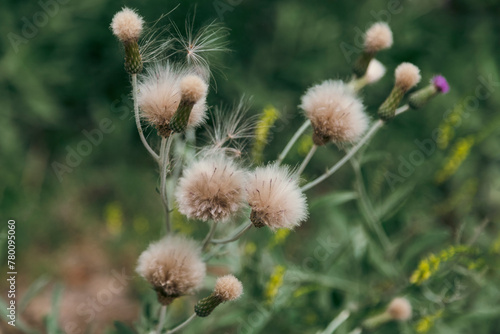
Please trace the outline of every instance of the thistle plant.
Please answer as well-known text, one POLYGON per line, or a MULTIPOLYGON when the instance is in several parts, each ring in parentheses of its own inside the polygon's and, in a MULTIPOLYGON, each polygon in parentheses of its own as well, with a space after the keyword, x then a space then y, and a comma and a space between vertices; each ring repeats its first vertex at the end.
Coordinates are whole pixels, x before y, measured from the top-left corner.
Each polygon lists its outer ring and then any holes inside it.
MULTIPOLYGON (((136 271, 151 285, 161 306, 155 333, 174 333, 184 328, 197 318, 205 318, 216 312, 217 305, 239 299, 244 285, 231 273, 218 278, 212 294, 196 301, 192 315, 176 327, 165 323, 167 308, 176 298, 186 298, 202 288, 205 282, 206 268, 215 256, 222 256, 225 245, 242 239, 247 233, 258 234, 263 226, 273 231, 286 229, 291 231, 308 222, 308 206, 305 192, 327 179, 353 158, 360 149, 367 145, 376 132, 390 120, 408 110, 422 107, 438 94, 447 92, 449 88, 443 76, 433 77, 431 85, 411 94, 408 104, 400 105, 406 94, 420 82, 420 70, 414 64, 404 63, 395 68, 395 86, 378 109, 378 120, 372 120, 359 94, 361 89, 380 80, 386 72, 385 66, 375 59, 376 53, 393 46, 392 32, 386 23, 376 23, 366 31, 364 49, 354 66, 352 80, 346 81, 323 78, 323 82, 310 86, 301 98, 299 108, 307 119, 291 138, 275 161, 256 165, 245 153, 245 143, 249 142, 256 127, 255 119, 247 115, 248 107, 242 102, 224 113, 219 110, 213 111, 207 104, 206 100, 211 88, 211 63, 205 54, 225 50, 222 40, 225 30, 216 25, 210 25, 183 38, 178 28, 161 43, 149 41, 150 45, 159 45, 159 49, 151 52, 162 60, 144 63, 139 39, 145 22, 136 11, 125 8, 113 17, 111 26, 113 32, 122 43, 125 51, 125 69, 130 74, 136 124, 141 141, 158 166, 160 176, 159 191, 165 211, 165 236, 159 236, 139 257, 136 271), (312 180, 303 180, 302 175, 314 154, 332 143, 346 154, 322 175, 312 180), (202 224, 208 224, 205 239, 195 241, 189 236, 183 236, 172 229, 172 214, 174 207, 183 215, 202 224), (310 128, 313 145, 303 161, 294 163, 300 167, 293 168, 283 163, 299 138, 310 128), (214 123, 207 128, 209 143, 195 149, 194 155, 188 156, 185 150, 172 150, 176 142, 182 145, 194 144, 195 129, 206 123, 208 118, 214 123), (143 124, 156 130, 159 149, 144 134, 143 124), (243 218, 243 223, 231 232, 228 228, 243 218), (182 46, 172 52, 167 46, 176 44, 182 46)), ((407 321, 411 312, 411 306, 406 299, 394 299, 383 314, 360 323, 358 331, 373 328, 392 319, 407 321)), ((349 317, 347 310, 328 330, 349 317)))

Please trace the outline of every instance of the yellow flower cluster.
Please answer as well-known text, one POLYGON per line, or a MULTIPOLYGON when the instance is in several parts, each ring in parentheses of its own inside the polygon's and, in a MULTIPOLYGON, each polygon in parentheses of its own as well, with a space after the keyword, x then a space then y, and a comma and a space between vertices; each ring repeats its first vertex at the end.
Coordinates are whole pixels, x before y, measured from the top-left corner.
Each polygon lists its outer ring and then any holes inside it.
POLYGON ((434 325, 435 321, 441 317, 443 312, 444 311, 440 310, 434 314, 425 316, 420 319, 415 325, 415 329, 417 333, 427 333, 434 325))
POLYGON ((252 151, 252 155, 256 162, 262 162, 264 148, 267 142, 270 130, 279 116, 279 112, 275 107, 271 106, 267 106, 264 110, 257 125, 255 132, 255 138, 254 145, 252 151))
POLYGON ((469 153, 475 142, 474 136, 470 135, 469 136, 459 139, 454 146, 450 155, 447 159, 445 164, 442 169, 437 172, 435 178, 437 183, 442 183, 451 177, 458 169, 462 163, 467 157, 469 153))
POLYGON ((282 228, 283 229, 278 229, 269 243, 269 248, 271 249, 277 246, 284 244, 287 238, 291 231, 290 229, 282 228))
POLYGON ((442 150, 446 149, 454 136, 454 130, 462 121, 462 115, 465 109, 466 104, 462 102, 457 104, 454 108, 443 120, 439 126, 439 140, 437 141, 438 147, 442 150))
POLYGON ((106 205, 104 214, 104 218, 106 223, 106 227, 108 231, 111 235, 116 236, 120 235, 122 231, 123 219, 123 213, 121 205, 117 202, 113 202, 106 205))
POLYGON ((419 285, 430 278, 433 274, 437 272, 439 268, 441 263, 445 262, 451 259, 458 254, 471 253, 471 248, 463 245, 459 245, 457 246, 451 246, 446 249, 441 251, 438 255, 434 254, 431 254, 427 257, 421 260, 417 268, 413 273, 410 278, 410 283, 414 284, 419 285))
POLYGON ((500 233, 493 243, 491 247, 491 253, 498 254, 500 254, 500 233))
POLYGON ((266 304, 272 304, 279 291, 279 290, 283 284, 283 280, 286 269, 284 266, 279 265, 274 268, 274 269, 272 274, 268 282, 265 291, 266 304))

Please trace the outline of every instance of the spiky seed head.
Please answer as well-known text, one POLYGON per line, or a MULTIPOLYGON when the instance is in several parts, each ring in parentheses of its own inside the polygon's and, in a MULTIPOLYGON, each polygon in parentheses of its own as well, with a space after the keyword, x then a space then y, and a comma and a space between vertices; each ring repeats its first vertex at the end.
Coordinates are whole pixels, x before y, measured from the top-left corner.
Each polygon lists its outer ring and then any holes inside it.
POLYGON ((141 34, 142 33, 144 21, 142 17, 137 14, 134 10, 124 7, 123 9, 115 14, 112 20, 111 27, 114 35, 123 42, 126 42, 134 40, 137 41, 141 34))
POLYGON ((363 134, 366 130, 369 122, 362 103, 355 93, 353 89, 339 80, 327 80, 320 84, 309 88, 302 97, 300 107, 305 111, 305 115, 310 119, 314 130, 314 135, 313 139, 317 145, 323 145, 330 141, 340 144, 356 142, 363 134))
POLYGON ((418 84, 421 79, 420 71, 418 67, 410 63, 406 62, 401 64, 396 68, 395 73, 395 81, 396 81, 395 85, 401 89, 406 92, 407 91, 418 84))
POLYGON ((193 240, 178 236, 168 236, 158 241, 150 244, 148 248, 140 255, 137 266, 136 271, 153 286, 154 290, 157 292, 159 301, 165 305, 169 304, 176 298, 183 295, 189 294, 199 289, 206 273, 206 266, 201 257, 199 245, 193 240))
POLYGON ((180 87, 182 98, 192 103, 195 103, 201 99, 206 98, 208 86, 203 79, 196 75, 188 75, 181 79, 180 87))
POLYGON ((376 59, 372 59, 369 64, 365 75, 365 79, 367 84, 371 84, 377 82, 384 76, 386 72, 386 68, 385 67, 381 62, 376 59))
POLYGON ((383 22, 377 22, 368 29, 365 34, 365 41, 364 45, 365 47, 365 51, 369 53, 375 53, 381 50, 386 49, 392 46, 393 42, 393 37, 392 32, 390 28, 387 23, 383 22))
POLYGON ((222 155, 205 157, 194 163, 185 171, 179 182, 176 198, 179 210, 189 218, 205 221, 213 220, 216 221, 222 221, 227 219, 238 212, 244 203, 246 195, 245 190, 246 173, 234 162, 230 159, 222 155))
POLYGON ((259 167, 251 174, 246 188, 247 190, 248 202, 252 210, 250 218, 253 223, 256 227, 261 227, 265 225, 274 230, 281 228, 293 229, 306 219, 308 214, 306 200, 298 185, 298 178, 291 171, 288 167, 273 164, 265 167, 259 167))
POLYGON ((235 276, 231 275, 226 275, 218 278, 215 285, 214 294, 224 301, 231 301, 237 299, 242 295, 243 291, 243 285, 235 276))
MULTIPOLYGON (((141 76, 138 88, 138 103, 140 107, 142 116, 146 121, 155 126, 160 134, 165 137, 169 135, 171 130, 169 126, 171 120, 178 108, 181 100, 181 81, 186 77, 192 75, 189 71, 182 68, 176 67, 167 62, 164 64, 156 64, 147 69, 146 73, 141 76)), ((206 102, 205 95, 194 104, 190 113, 187 126, 190 127, 195 127, 203 123, 206 117, 206 102)))
POLYGON ((392 300, 388 306, 386 312, 390 315, 393 320, 405 321, 411 318, 412 312, 412 308, 410 303, 406 298, 398 297, 392 300))

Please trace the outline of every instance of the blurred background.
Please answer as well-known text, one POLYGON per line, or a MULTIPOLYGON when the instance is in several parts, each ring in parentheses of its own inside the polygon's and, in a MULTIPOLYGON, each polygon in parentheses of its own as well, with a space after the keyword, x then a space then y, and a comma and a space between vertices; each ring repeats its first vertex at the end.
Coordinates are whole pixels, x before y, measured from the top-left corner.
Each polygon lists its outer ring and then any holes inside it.
MULTIPOLYGON (((0 152, 1 272, 6 272, 6 220, 16 219, 18 301, 27 296, 20 309, 22 323, 41 332, 66 333, 126 333, 125 325, 113 325, 116 319, 131 327, 155 319, 154 292, 134 273, 136 258, 147 245, 161 236, 163 209, 155 188, 158 180, 157 167, 139 141, 131 107, 129 78, 123 68, 123 52, 108 28, 113 15, 124 5, 134 8, 150 23, 179 5, 168 17, 182 29, 187 16, 195 16, 195 27, 219 19, 229 30, 229 52, 218 57, 208 104, 231 104, 244 95, 252 98, 250 114, 261 115, 263 110, 273 108, 280 114, 269 134, 261 162, 274 160, 304 119, 297 107, 305 89, 328 78, 349 80, 362 32, 374 21, 388 21, 394 33, 394 47, 376 56, 389 70, 378 84, 366 87, 361 94, 372 117, 392 87, 394 67, 405 60, 420 66, 424 85, 434 74, 443 74, 452 86, 449 94, 437 98, 424 109, 405 113, 383 129, 355 162, 342 168, 335 176, 308 192, 310 220, 290 235, 259 230, 229 248, 232 255, 212 262, 209 273, 236 272, 245 285, 245 297, 236 304, 222 306, 210 317, 187 328, 187 333, 271 333, 282 332, 313 333, 322 329, 344 308, 357 310, 337 332, 348 333, 367 316, 382 309, 396 295, 407 295, 415 309, 413 319, 409 323, 385 325, 379 333, 455 333, 460 332, 499 333, 500 324, 498 256, 500 252, 500 113, 499 53, 500 47, 500 4, 496 0, 346 1, 265 1, 229 0, 173 2, 169 1, 61 0, 21 1, 5 0, 0 3, 1 40, 0 45, 0 152), (100 129, 103 121, 112 125, 80 160, 68 161, 68 154, 88 141, 88 134, 100 129), (442 263, 423 284, 410 283, 411 276, 432 253, 442 263), (380 223, 391 245, 384 244, 369 226, 380 223)), ((304 174, 307 180, 318 176, 343 155, 333 144, 319 150, 304 174)), ((174 325, 190 314, 192 300, 174 302, 168 321, 174 325)), ((312 143, 304 135, 285 161, 293 166, 301 162, 312 143)), ((201 239, 207 228, 196 222, 185 222, 178 215, 175 229, 201 239)), ((2 317, 0 331, 15 333, 2 317)), ((6 280, 1 279, 1 291, 6 291, 6 280)))

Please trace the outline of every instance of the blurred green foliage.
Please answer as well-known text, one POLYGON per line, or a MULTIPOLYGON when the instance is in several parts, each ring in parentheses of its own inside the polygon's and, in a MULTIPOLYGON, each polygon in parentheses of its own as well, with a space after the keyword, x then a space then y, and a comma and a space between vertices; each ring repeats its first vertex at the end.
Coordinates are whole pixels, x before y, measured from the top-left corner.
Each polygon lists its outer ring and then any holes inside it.
MULTIPOLYGON (((451 93, 438 98, 422 110, 407 112, 382 130, 358 159, 308 194, 311 214, 308 223, 280 240, 268 231, 252 231, 241 244, 229 246, 231 257, 215 260, 213 266, 228 266, 244 281, 245 297, 236 304, 222 306, 204 321, 196 320, 187 332, 227 333, 284 332, 314 333, 324 328, 342 309, 353 308, 353 315, 336 332, 349 333, 367 316, 380 311, 393 296, 406 294, 415 308, 413 320, 405 324, 387 324, 378 333, 456 333, 460 332, 495 333, 500 327, 498 271, 500 195, 500 76, 498 51, 500 47, 500 4, 495 0, 429 0, 400 2, 376 0, 369 1, 200 1, 196 3, 196 25, 222 18, 228 28, 231 52, 220 57, 214 79, 218 87, 210 92, 209 105, 230 104, 244 95, 253 97, 252 111, 257 114, 270 104, 282 115, 272 130, 263 161, 274 159, 303 120, 297 108, 301 94, 311 85, 329 78, 349 79, 353 58, 343 55, 341 43, 355 46, 360 31, 379 18, 389 22, 394 32, 395 45, 377 57, 389 70, 380 83, 361 92, 372 117, 393 84, 392 70, 403 60, 419 65, 424 81, 441 72, 451 84, 451 93), (410 284, 410 278, 421 261, 453 245, 468 244, 485 218, 490 221, 474 242, 474 258, 450 260, 422 285, 410 284), (381 224, 389 240, 385 250, 373 226, 381 224), (467 153, 456 149, 467 138, 475 138, 467 153), (433 138, 437 128, 446 135, 437 146, 433 138), (411 163, 416 153, 426 157, 416 165, 411 163), (437 175, 452 161, 445 178, 437 175), (388 182, 387 174, 401 177, 394 183, 388 182), (220 2, 230 6, 221 15, 220 2), (424 149, 416 143, 431 143, 424 149)), ((70 246, 89 239, 107 252, 110 268, 128 268, 132 273, 137 256, 151 240, 159 239, 163 215, 160 200, 155 191, 157 180, 156 167, 138 140, 128 94, 130 88, 119 45, 108 29, 112 15, 124 5, 136 8, 150 23, 178 4, 164 1, 61 1, 49 11, 47 22, 40 21, 41 3, 9 0, 0 2, 0 99, 2 103, 0 129, 0 208, 3 220, 16 219, 19 265, 23 272, 20 284, 27 286, 45 272, 57 279, 66 278, 60 264, 70 246), (87 139, 84 132, 99 129, 106 118, 112 122, 112 128, 82 161, 60 180, 53 169, 53 162, 65 163, 68 152, 87 139)), ((147 305, 138 321, 145 326, 157 320, 153 293, 137 278, 132 295, 147 305)), ((341 157, 341 152, 331 144, 314 157, 304 176, 312 179, 341 157)), ((195 1, 183 1, 169 17, 180 26, 195 10, 195 1)), ((191 306, 183 303, 168 316, 169 325, 182 321, 191 306)), ((207 227, 179 221, 179 225, 200 238, 207 227)), ((306 154, 296 146, 286 161, 295 165, 306 154)), ((50 327, 58 317, 50 317, 50 327)))

